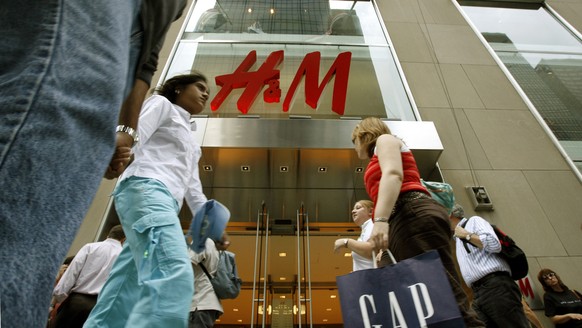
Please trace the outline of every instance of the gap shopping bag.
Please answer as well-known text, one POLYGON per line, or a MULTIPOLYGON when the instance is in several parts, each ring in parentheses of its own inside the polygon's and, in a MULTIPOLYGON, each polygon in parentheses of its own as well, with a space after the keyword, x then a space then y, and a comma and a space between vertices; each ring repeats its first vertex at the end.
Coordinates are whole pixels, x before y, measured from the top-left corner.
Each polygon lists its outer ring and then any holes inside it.
POLYGON ((336 278, 340 300, 344 327, 355 328, 363 327, 386 328, 406 327, 457 328, 465 327, 464 321, 461 315, 443 266, 437 251, 433 250, 412 258, 381 268, 356 271, 336 278))

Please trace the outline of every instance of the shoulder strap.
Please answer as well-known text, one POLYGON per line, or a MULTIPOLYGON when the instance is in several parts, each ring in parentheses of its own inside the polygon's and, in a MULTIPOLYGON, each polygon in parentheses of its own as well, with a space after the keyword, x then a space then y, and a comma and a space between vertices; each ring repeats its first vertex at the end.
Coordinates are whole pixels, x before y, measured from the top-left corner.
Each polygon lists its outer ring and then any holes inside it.
POLYGON ((214 279, 213 278, 209 273, 208 271, 202 262, 201 262, 198 264, 209 279, 210 280, 214 279))
MULTIPOLYGON (((467 245, 468 244, 472 244, 474 246, 473 244, 468 241, 464 239, 460 239, 463 243, 463 245, 467 253, 472 253, 467 245)), ((468 222, 470 218, 467 218, 461 225, 462 228, 466 228, 465 227, 468 222)))
POLYGON ((579 300, 581 299, 580 294, 579 292, 573 289, 572 290, 572 291, 579 300))

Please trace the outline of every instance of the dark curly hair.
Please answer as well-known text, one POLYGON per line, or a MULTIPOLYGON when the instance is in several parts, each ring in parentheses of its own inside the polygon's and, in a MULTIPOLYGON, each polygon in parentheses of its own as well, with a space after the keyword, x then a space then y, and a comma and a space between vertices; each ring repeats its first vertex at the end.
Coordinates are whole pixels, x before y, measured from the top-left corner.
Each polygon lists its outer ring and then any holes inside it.
POLYGON ((171 102, 175 104, 178 93, 184 89, 187 85, 202 81, 207 84, 207 78, 201 73, 197 71, 194 71, 189 74, 178 75, 171 78, 165 81, 161 86, 156 89, 157 94, 163 96, 171 102))

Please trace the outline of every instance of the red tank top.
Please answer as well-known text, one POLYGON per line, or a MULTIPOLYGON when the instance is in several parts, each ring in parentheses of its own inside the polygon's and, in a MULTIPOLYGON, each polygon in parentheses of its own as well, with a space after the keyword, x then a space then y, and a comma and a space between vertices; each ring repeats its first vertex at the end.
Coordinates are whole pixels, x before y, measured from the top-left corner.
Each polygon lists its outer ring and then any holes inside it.
MULTIPOLYGON (((407 151, 401 151, 401 155, 403 167, 403 179, 400 194, 411 191, 420 191, 429 194, 425 187, 424 187, 420 181, 420 176, 414 157, 410 151, 406 150, 407 151)), ((378 196, 378 190, 380 181, 382 174, 378 160, 377 155, 374 154, 367 167, 364 175, 364 179, 366 190, 372 201, 376 204, 378 196)))

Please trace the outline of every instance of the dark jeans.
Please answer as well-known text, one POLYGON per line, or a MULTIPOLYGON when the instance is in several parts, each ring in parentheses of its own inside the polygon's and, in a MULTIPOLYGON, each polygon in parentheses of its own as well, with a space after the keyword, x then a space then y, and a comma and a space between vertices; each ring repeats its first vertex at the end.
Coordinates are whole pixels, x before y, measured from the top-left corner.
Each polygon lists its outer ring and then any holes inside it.
POLYGON ((221 312, 214 310, 195 310, 197 311, 190 312, 188 328, 213 328, 215 321, 221 316, 221 312))
POLYGON ((388 245, 396 260, 399 261, 410 258, 430 250, 437 250, 442 261, 461 313, 467 327, 486 327, 478 318, 476 313, 470 306, 467 296, 462 287, 453 256, 451 244, 452 233, 448 215, 445 208, 432 199, 421 198, 409 201, 401 205, 390 218, 389 238, 388 245))
POLYGON ((478 314, 480 319, 485 322, 487 328, 509 328, 513 327, 522 328, 529 328, 530 325, 525 315, 521 301, 521 293, 517 284, 513 281, 509 275, 496 275, 487 277, 485 281, 477 287, 473 287, 474 295, 473 307, 478 314))
POLYGON ((97 300, 97 295, 90 295, 74 293, 71 293, 67 298, 60 306, 54 320, 54 325, 51 327, 58 328, 77 328, 75 327, 82 328, 97 300))

